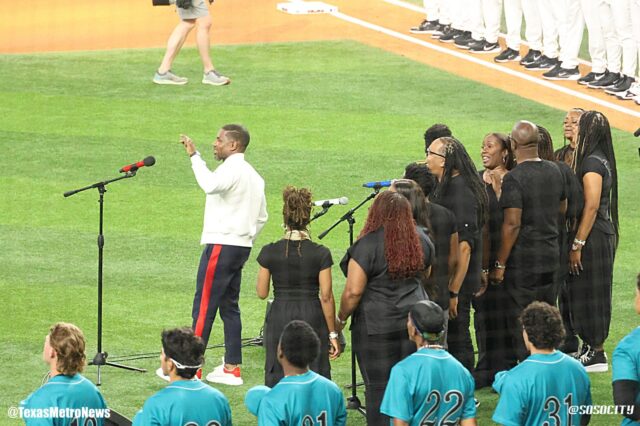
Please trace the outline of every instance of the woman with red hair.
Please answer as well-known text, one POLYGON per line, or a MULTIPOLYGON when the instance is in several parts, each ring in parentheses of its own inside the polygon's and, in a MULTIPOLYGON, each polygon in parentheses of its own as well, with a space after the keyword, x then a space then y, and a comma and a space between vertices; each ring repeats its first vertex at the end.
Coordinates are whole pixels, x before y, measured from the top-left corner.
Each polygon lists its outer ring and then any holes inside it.
POLYGON ((353 346, 365 385, 367 425, 389 425, 390 419, 379 410, 392 367, 417 349, 406 337, 406 320, 411 307, 417 302, 427 298, 421 278, 424 271, 429 267, 434 250, 428 236, 416 226, 409 201, 400 194, 388 191, 379 195, 372 204, 365 224, 357 241, 350 247, 340 265, 347 278, 336 322, 336 330, 341 330, 352 315, 351 329, 353 346))

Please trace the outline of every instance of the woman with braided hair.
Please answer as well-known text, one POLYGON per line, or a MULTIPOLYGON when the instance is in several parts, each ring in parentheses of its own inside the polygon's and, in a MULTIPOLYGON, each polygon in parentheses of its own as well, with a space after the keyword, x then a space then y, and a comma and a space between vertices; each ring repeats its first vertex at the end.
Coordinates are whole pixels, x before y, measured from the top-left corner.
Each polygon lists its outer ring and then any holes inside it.
POLYGON ((472 161, 463 145, 457 139, 450 137, 442 137, 433 142, 427 151, 427 166, 438 180, 438 184, 430 200, 447 208, 455 215, 459 239, 458 246, 458 259, 455 274, 449 285, 450 297, 448 341, 449 352, 469 370, 473 372, 474 362, 473 346, 469 329, 472 296, 479 291, 481 282, 482 238, 481 231, 487 219, 488 205, 488 197, 484 186, 472 161))
POLYGON ((619 235, 617 169, 610 128, 608 120, 601 112, 589 111, 584 113, 580 119, 576 149, 572 167, 582 186, 584 198, 584 206, 569 256, 569 275, 568 282, 570 309, 575 330, 583 343, 579 359, 588 372, 603 372, 608 370, 607 358, 603 346, 608 335, 611 317, 611 299, 614 257, 619 235))
MULTIPOLYGON (((555 159, 553 151, 553 144, 551 136, 547 129, 537 124, 539 134, 538 149, 538 155, 543 160, 554 161, 563 175, 567 200, 567 210, 565 215, 559 215, 559 244, 560 248, 559 265, 557 275, 558 299, 558 307, 561 313, 565 330, 565 339, 559 350, 573 356, 578 352, 579 346, 578 339, 573 328, 569 305, 569 292, 567 280, 569 274, 568 259, 570 248, 577 229, 577 221, 582 211, 583 199, 579 181, 572 169, 564 161, 555 159)), ((571 156, 573 159, 573 150, 571 156)))
POLYGON ((265 384, 270 387, 275 386, 283 376, 283 370, 277 359, 278 340, 285 326, 292 320, 304 320, 312 326, 320 338, 321 344, 321 353, 310 365, 311 370, 331 380, 329 360, 337 358, 340 353, 337 334, 335 330, 335 304, 332 289, 331 267, 333 263, 330 251, 325 247, 311 241, 308 228, 310 222, 312 206, 312 193, 307 189, 288 186, 283 190, 283 216, 285 228, 285 236, 280 240, 263 247, 257 259, 260 266, 257 284, 257 294, 262 299, 268 298, 270 281, 273 280, 274 299, 266 319, 265 342, 266 355, 265 366, 265 384))

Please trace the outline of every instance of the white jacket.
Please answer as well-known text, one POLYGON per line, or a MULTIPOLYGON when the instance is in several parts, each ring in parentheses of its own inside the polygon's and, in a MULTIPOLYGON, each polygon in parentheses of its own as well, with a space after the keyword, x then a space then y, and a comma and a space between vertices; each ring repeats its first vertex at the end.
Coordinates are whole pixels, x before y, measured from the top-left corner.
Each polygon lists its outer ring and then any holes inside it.
POLYGON ((206 163, 198 152, 191 157, 192 168, 198 184, 206 194, 203 231, 200 244, 217 244, 252 247, 254 240, 266 222, 268 217, 266 209, 265 185, 263 179, 250 164, 246 162, 243 152, 230 155, 213 172, 208 169, 206 163))

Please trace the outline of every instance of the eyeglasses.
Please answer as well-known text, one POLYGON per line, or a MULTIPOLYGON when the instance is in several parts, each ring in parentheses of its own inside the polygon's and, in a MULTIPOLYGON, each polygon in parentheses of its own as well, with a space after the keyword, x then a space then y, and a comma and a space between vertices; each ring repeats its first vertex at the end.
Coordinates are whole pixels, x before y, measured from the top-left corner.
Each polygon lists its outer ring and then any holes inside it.
POLYGON ((446 159, 446 156, 442 154, 434 152, 429 149, 427 149, 426 152, 427 156, 432 155, 438 156, 446 159))

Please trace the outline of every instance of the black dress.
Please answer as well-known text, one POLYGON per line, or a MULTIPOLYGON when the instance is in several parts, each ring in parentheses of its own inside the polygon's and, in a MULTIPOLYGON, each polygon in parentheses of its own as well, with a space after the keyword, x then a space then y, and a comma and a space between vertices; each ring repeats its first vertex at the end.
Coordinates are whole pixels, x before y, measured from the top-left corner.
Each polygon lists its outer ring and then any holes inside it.
POLYGON ((574 329, 580 338, 589 345, 593 347, 601 346, 608 336, 611 317, 611 299, 613 272, 613 267, 616 245, 616 238, 614 226, 610 218, 610 195, 612 184, 612 172, 609 164, 601 150, 584 159, 579 177, 581 182, 585 174, 590 172, 599 173, 602 177, 602 188, 599 206, 594 224, 581 253, 581 260, 583 268, 579 275, 570 275, 568 279, 569 300, 574 329))
POLYGON ((277 384, 283 376, 283 371, 277 359, 277 349, 279 338, 285 326, 292 320, 303 320, 310 324, 320 338, 320 354, 310 365, 310 369, 327 378, 331 378, 328 354, 328 330, 319 297, 319 272, 331 267, 333 263, 330 251, 325 247, 309 240, 293 241, 284 239, 263 247, 257 259, 259 264, 270 271, 272 278, 274 299, 266 319, 265 342, 266 355, 265 366, 265 385, 271 387, 277 384))
MULTIPOLYGON (((476 389, 491 386, 495 375, 498 371, 507 370, 515 365, 515 358, 507 325, 507 316, 504 308, 509 304, 508 296, 502 287, 490 284, 482 296, 473 299, 473 305, 475 310, 474 323, 478 353, 478 359, 473 374, 476 384, 476 389)), ((483 181, 488 197, 488 217, 489 251, 488 265, 492 267, 497 259, 497 255, 501 242, 501 233, 504 214, 492 185, 483 181)), ((479 172, 481 180, 485 170, 479 172)))

